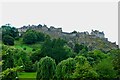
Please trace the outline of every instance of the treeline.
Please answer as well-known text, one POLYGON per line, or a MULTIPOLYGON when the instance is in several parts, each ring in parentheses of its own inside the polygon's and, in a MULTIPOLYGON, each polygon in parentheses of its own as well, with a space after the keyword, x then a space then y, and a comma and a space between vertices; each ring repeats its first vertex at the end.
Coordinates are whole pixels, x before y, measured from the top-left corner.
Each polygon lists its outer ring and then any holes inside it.
POLYGON ((16 77, 18 77, 17 73, 22 71, 29 72, 36 72, 37 70, 37 74, 36 78, 37 80, 44 79, 48 80, 51 79, 59 79, 63 80, 63 79, 67 80, 72 79, 84 79, 82 80, 91 79, 101 79, 99 80, 106 79, 118 79, 120 76, 120 58, 119 60, 120 54, 120 50, 112 50, 108 53, 106 54, 100 51, 101 50, 96 50, 85 53, 80 53, 78 54, 74 57, 69 57, 65 59, 62 60, 57 64, 54 58, 48 57, 51 55, 43 57, 39 55, 40 56, 34 56, 34 58, 39 57, 39 60, 36 59, 34 62, 32 60, 33 56, 28 54, 21 50, 16 49, 8 47, 9 46, 3 46, 2 55, 3 60, 2 69, 3 70, 2 74, 3 78, 2 80, 16 79, 16 77))
POLYGON ((2 68, 2 80, 14 80, 19 79, 18 74, 18 72, 37 72, 36 79, 37 80, 71 80, 75 79, 86 80, 99 80, 108 79, 106 80, 120 79, 120 51, 119 49, 113 50, 107 51, 109 52, 104 52, 100 50, 96 50, 90 51, 89 50, 86 45, 76 43, 73 48, 69 47, 67 41, 64 40, 59 38, 57 39, 53 39, 49 36, 40 32, 38 32, 34 30, 28 30, 20 36, 19 35, 18 30, 7 25, 8 26, 1 27, 3 28, 3 32, 2 36, 3 36, 5 40, 1 41, 3 42, 2 47, 2 51, 0 57, 2 57, 2 60, 0 61, 2 68), (21 39, 23 44, 29 45, 34 44, 39 44, 43 45, 38 49, 35 49, 32 53, 28 53, 23 50, 13 47, 11 47, 15 45, 13 43, 12 46, 10 41, 7 41, 9 37, 12 37, 11 41, 17 40, 21 39), (17 35, 13 36, 14 33, 12 32, 15 32, 10 30, 13 29, 14 29, 17 35), (7 36, 8 38, 5 37, 7 36))

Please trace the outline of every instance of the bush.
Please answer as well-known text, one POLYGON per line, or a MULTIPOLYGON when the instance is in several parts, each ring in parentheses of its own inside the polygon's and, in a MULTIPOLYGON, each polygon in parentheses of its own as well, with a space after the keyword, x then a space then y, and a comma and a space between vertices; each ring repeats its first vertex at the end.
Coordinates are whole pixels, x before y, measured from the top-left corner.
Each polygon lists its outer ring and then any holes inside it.
POLYGON ((32 49, 32 51, 36 51, 36 49, 32 49))
POLYGON ((23 50, 26 50, 26 48, 23 48, 23 50))

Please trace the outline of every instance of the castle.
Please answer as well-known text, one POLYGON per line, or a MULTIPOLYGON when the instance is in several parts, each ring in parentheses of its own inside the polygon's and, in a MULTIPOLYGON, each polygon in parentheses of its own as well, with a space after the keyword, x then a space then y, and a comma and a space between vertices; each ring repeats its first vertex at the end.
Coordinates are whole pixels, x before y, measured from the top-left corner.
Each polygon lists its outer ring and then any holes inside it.
POLYGON ((91 35, 95 35, 97 37, 102 38, 106 38, 104 36, 104 32, 102 32, 104 31, 100 32, 97 30, 93 31, 92 29, 91 35))
POLYGON ((101 32, 97 30, 92 30, 91 33, 86 32, 88 31, 82 32, 78 32, 74 31, 69 33, 68 32, 64 32, 63 33, 62 28, 56 28, 52 26, 51 25, 49 29, 47 26, 48 25, 43 24, 45 25, 38 24, 40 25, 32 25, 24 26, 20 28, 18 28, 19 34, 19 36, 23 35, 21 34, 27 31, 25 30, 31 29, 42 32, 43 33, 48 34, 48 35, 52 37, 50 38, 61 38, 66 40, 67 42, 68 40, 68 45, 73 48, 75 44, 75 43, 82 44, 86 45, 88 48, 93 50, 96 49, 102 49, 104 51, 108 51, 112 49, 117 49, 118 47, 115 42, 113 43, 109 41, 108 42, 108 38, 105 38, 105 36, 104 32, 101 32))
POLYGON ((73 37, 77 36, 81 37, 85 35, 91 35, 92 36, 96 38, 97 37, 102 38, 100 39, 105 38, 104 36, 104 32, 100 32, 97 30, 94 31, 92 30, 91 34, 90 34, 86 31, 87 32, 78 32, 74 33, 72 32, 70 33, 66 32, 62 32, 62 28, 56 28, 52 26, 51 25, 49 29, 47 26, 48 25, 44 25, 38 24, 40 25, 35 26, 37 25, 32 25, 24 26, 20 28, 18 28, 18 30, 20 34, 19 34, 20 36, 22 32, 26 32, 26 30, 31 29, 39 31, 44 33, 57 34, 60 36, 69 36, 73 37))

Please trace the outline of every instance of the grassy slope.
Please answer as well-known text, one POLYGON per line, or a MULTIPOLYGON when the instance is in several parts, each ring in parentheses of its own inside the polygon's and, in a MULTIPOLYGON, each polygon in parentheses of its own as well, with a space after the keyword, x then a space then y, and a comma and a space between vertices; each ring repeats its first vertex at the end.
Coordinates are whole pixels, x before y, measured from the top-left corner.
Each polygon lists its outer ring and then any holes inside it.
POLYGON ((25 52, 30 53, 31 53, 33 49, 38 50, 36 49, 41 49, 41 44, 43 44, 39 42, 34 44, 28 45, 23 43, 21 38, 20 40, 16 40, 15 43, 15 45, 13 47, 24 50, 25 52), (26 50, 23 49, 26 48, 26 50))

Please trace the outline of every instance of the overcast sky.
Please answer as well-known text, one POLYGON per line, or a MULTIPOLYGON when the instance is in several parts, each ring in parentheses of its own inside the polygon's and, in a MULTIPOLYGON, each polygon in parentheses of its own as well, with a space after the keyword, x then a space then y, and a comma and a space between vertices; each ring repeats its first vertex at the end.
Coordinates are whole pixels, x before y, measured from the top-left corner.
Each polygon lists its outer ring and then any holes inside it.
POLYGON ((4 24, 9 23, 16 27, 21 27, 25 25, 32 24, 36 25, 41 24, 45 24, 49 26, 60 27, 62 27, 63 31, 66 32, 70 32, 74 30, 81 32, 86 31, 91 32, 92 28, 94 30, 104 31, 105 35, 105 37, 107 37, 109 41, 116 42, 118 43, 118 7, 117 2, 6 2, 2 3, 2 20, 0 24, 4 24))

